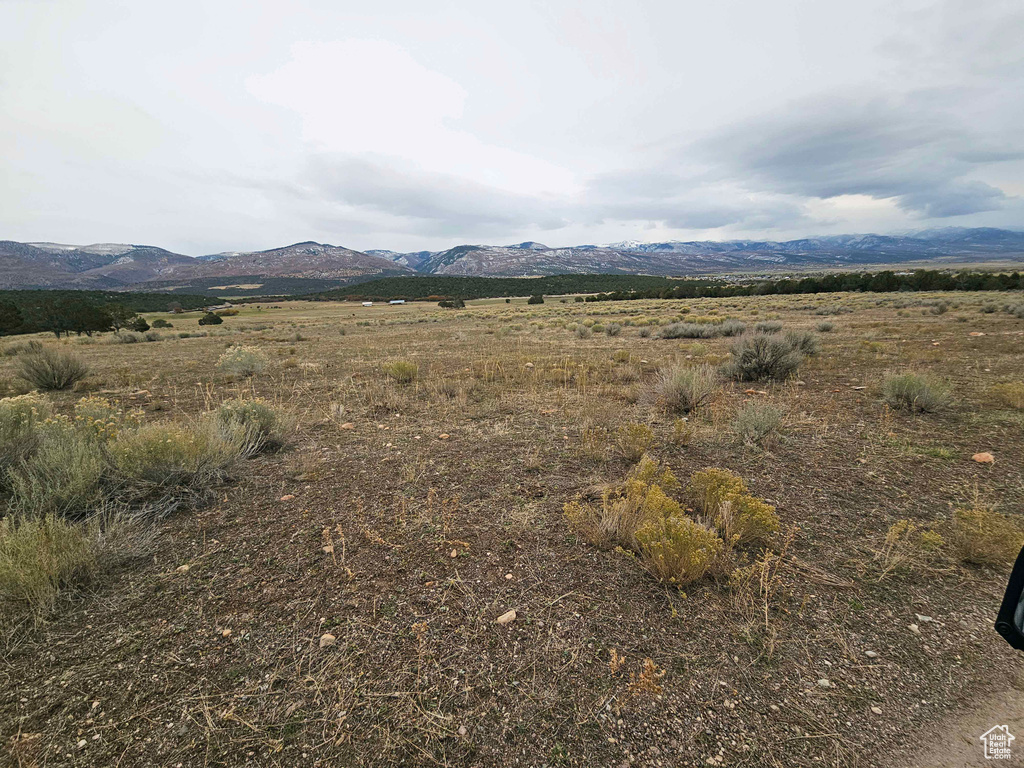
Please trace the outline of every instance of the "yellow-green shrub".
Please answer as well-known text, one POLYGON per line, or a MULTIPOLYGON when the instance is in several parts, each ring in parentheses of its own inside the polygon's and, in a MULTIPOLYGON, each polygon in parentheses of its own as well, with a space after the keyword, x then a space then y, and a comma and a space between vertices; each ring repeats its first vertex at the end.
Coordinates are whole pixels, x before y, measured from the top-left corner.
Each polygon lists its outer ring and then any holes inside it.
POLYGON ((115 470, 124 480, 158 486, 197 486, 211 481, 244 452, 244 445, 239 435, 227 434, 211 421, 195 425, 153 424, 145 425, 134 431, 123 432, 109 445, 109 456, 115 470))
POLYGON ((1018 410, 1024 410, 1024 382, 1009 382, 995 385, 991 388, 991 392, 999 402, 1007 407, 1018 410))
POLYGON ((1020 521, 979 505, 958 509, 954 512, 949 541, 958 557, 965 562, 975 564, 997 564, 1012 561, 1016 556, 1024 543, 1024 526, 1020 521))
POLYGON ((74 419, 77 426, 103 441, 111 439, 123 428, 134 428, 140 423, 141 413, 137 411, 127 413, 122 409, 104 398, 96 396, 88 396, 79 400, 74 407, 74 419))
POLYGON ((9 468, 30 455, 38 443, 38 426, 51 415, 51 409, 48 401, 36 394, 27 394, 19 396, 0 399, 0 485, 4 482, 3 476, 9 468))
POLYGON ((653 446, 655 438, 653 429, 649 425, 638 423, 628 423, 616 429, 616 446, 623 457, 631 461, 637 461, 653 446))
POLYGON ((276 408, 265 400, 258 398, 249 399, 241 398, 234 398, 222 402, 215 413, 216 422, 228 435, 241 440, 243 456, 251 456, 266 448, 279 446, 283 441, 287 425, 284 415, 276 408))
POLYGON ((715 468, 711 468, 694 473, 691 477, 686 490, 687 501, 692 504, 696 511, 712 518, 722 501, 733 495, 746 493, 746 485, 740 477, 727 470, 715 468))
POLYGON ((6 517, 0 521, 0 594, 6 602, 26 604, 33 609, 41 612, 51 607, 62 589, 90 581, 96 571, 98 559, 96 546, 87 529, 57 516, 48 515, 41 517, 6 517))
POLYGON ((392 379, 401 384, 408 384, 414 381, 418 377, 419 371, 419 365, 410 361, 398 360, 387 363, 382 366, 382 370, 387 377, 392 379))
POLYGON ((107 465, 99 446, 69 419, 61 417, 48 420, 38 427, 38 446, 31 456, 8 471, 8 484, 12 492, 11 509, 22 514, 35 516, 58 515, 77 516, 89 511, 100 499, 100 483, 107 465))
POLYGON ((661 581, 683 586, 704 577, 713 566, 723 550, 723 542, 713 530, 683 515, 671 515, 648 521, 636 531, 636 539, 642 561, 653 576, 661 581))
POLYGON ((243 376, 250 376, 262 372, 266 367, 268 363, 267 357, 259 348, 251 346, 232 346, 222 354, 218 360, 217 368, 226 373, 243 376))

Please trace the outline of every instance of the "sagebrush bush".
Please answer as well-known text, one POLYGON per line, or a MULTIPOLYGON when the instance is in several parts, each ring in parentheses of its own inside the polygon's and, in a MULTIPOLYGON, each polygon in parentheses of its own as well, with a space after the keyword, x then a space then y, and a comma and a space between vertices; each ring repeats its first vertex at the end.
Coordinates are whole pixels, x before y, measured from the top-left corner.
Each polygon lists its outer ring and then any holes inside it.
POLYGON ((687 414, 696 410, 710 402, 720 389, 718 373, 710 366, 705 364, 693 366, 679 366, 663 371, 648 391, 648 399, 658 407, 670 413, 687 414))
POLYGON ((605 334, 611 337, 617 336, 621 333, 622 325, 618 323, 610 323, 605 326, 604 330, 605 334))
POLYGON ((753 400, 744 404, 737 410, 732 423, 733 430, 739 442, 753 446, 764 446, 778 435, 783 417, 783 410, 771 404, 753 400))
POLYGON ((40 352, 44 347, 42 343, 34 338, 27 341, 14 342, 5 346, 2 353, 6 356, 14 356, 30 352, 40 352))
POLYGON ((387 363, 382 366, 382 370, 387 377, 401 384, 409 384, 416 380, 419 374, 419 365, 410 361, 402 360, 398 360, 387 363))
POLYGON ((820 341, 813 333, 806 331, 790 331, 785 334, 784 338, 787 344, 804 355, 809 356, 817 355, 820 351, 820 341))
POLYGON ((629 461, 637 461, 653 446, 655 438, 653 429, 648 425, 634 422, 625 424, 619 427, 615 434, 616 446, 620 454, 629 461))
POLYGON ((259 348, 250 346, 232 346, 222 354, 218 360, 217 368, 226 373, 234 375, 249 376, 262 372, 266 367, 268 363, 267 357, 259 348))
POLYGON ((816 330, 821 333, 827 333, 834 332, 836 328, 835 322, 827 321, 821 321, 816 326, 816 330))
POLYGON ((246 445, 244 434, 224 432, 213 420, 191 425, 168 424, 164 423, 143 425, 138 430, 123 432, 109 445, 108 451, 113 469, 123 480, 148 486, 196 488, 213 483, 229 465, 245 453, 246 445))
POLYGON ((950 401, 948 386, 926 375, 908 372, 900 374, 892 374, 886 377, 882 386, 883 399, 892 409, 910 412, 936 412, 948 406, 950 401))
POLYGON ((119 344, 130 344, 139 343, 144 341, 144 337, 142 333, 128 330, 118 330, 110 336, 110 343, 119 344))
POLYGON ((659 333, 659 337, 665 339, 693 338, 698 339, 709 339, 721 337, 729 337, 741 335, 745 331, 746 325, 740 320, 728 320, 724 322, 712 322, 713 318, 704 318, 708 322, 674 322, 664 327, 659 333))
POLYGON ((283 442, 287 424, 286 419, 281 411, 263 399, 234 398, 224 401, 215 412, 215 417, 220 427, 225 430, 231 439, 240 441, 243 456, 251 456, 265 449, 279 447, 283 442))
POLYGON ((29 456, 35 449, 39 441, 38 426, 51 416, 50 403, 35 393, 19 396, 0 399, 0 487, 6 486, 8 469, 29 456))
POLYGON ((754 329, 755 333, 776 333, 782 330, 783 326, 782 322, 778 321, 762 321, 755 324, 754 329))
POLYGON ((949 538, 949 542, 959 559, 966 563, 977 564, 998 564, 1010 562, 1016 557, 1024 543, 1024 524, 1018 516, 1010 517, 983 506, 976 504, 968 507, 955 510, 949 538))
POLYGON ((590 338, 593 334, 593 332, 589 326, 583 324, 579 324, 575 329, 575 334, 578 338, 583 339, 590 338))
POLYGON ((683 515, 670 515, 651 519, 637 530, 636 538, 642 562, 651 574, 660 581, 682 586, 689 584, 706 576, 723 551, 723 542, 713 530, 683 515))
POLYGON ((122 428, 136 428, 141 422, 141 411, 125 412, 122 408, 99 396, 87 396, 78 401, 74 408, 74 418, 76 426, 87 434, 92 435, 103 441, 113 439, 122 428))
POLYGON ((100 484, 106 467, 104 456, 99 445, 67 418, 54 418, 38 425, 38 444, 30 457, 8 470, 8 484, 11 489, 10 509, 24 515, 40 516, 53 515, 80 517, 92 510, 101 500, 100 484))
POLYGON ((67 389, 88 375, 90 368, 76 355, 69 351, 49 347, 45 347, 37 351, 28 352, 19 356, 16 372, 19 377, 40 390, 51 391, 67 389))
POLYGON ((50 515, 41 517, 7 517, 0 520, 0 594, 6 602, 25 605, 38 614, 45 613, 52 608, 60 592, 66 588, 87 583, 94 577, 99 561, 98 548, 88 529, 61 518, 50 515))
POLYGON ((731 350, 732 358, 724 368, 724 373, 730 378, 742 381, 762 381, 769 380, 780 381, 790 377, 796 372, 802 360, 802 354, 778 335, 755 334, 737 342, 731 350))

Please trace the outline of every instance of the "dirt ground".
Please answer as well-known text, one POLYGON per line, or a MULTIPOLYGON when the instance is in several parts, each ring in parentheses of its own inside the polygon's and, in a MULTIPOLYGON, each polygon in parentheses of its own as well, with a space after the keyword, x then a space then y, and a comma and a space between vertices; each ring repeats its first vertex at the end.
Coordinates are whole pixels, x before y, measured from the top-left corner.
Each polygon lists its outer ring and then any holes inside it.
MULTIPOLYGON (((63 409, 87 392, 145 409, 145 419, 193 418, 232 394, 260 395, 295 413, 297 424, 284 449, 241 462, 205 505, 157 522, 156 551, 83 593, 72 594, 41 624, 11 614, 0 639, 0 741, 8 764, 22 766, 433 765, 446 766, 956 766, 977 764, 980 733, 998 722, 1024 738, 1024 656, 1010 649, 991 628, 1009 567, 964 565, 946 549, 895 566, 883 554, 887 530, 899 519, 946 532, 954 509, 978 501, 1017 516, 1024 496, 1024 413, 997 396, 999 384, 1024 381, 1024 321, 1003 310, 1019 296, 980 293, 810 296, 601 303, 480 301, 458 311, 422 304, 399 306, 285 303, 244 309, 205 337, 177 338, 199 330, 195 316, 166 316, 175 326, 160 341, 126 345, 99 339, 70 343, 93 367, 83 391, 50 396, 63 409), (712 578, 679 590, 659 583, 628 553, 593 548, 568 525, 562 506, 623 478, 632 465, 617 431, 630 422, 652 427, 650 452, 683 479, 706 467, 728 468, 777 508, 783 530, 773 548, 783 553, 771 596, 712 578), (660 371, 674 365, 725 362, 733 339, 660 339, 657 322, 699 317, 781 322, 785 331, 835 324, 792 379, 782 384, 724 383, 711 405, 683 421, 652 406, 646 395, 660 371), (927 372, 950 383, 952 404, 934 414, 904 414, 883 405, 880 384, 888 371, 927 372), (759 447, 736 439, 736 410, 750 401, 775 404, 785 414, 776 435, 759 447), (265 372, 242 380, 217 371, 217 358, 233 343, 260 347, 272 362, 265 372), (397 384, 382 367, 395 359, 419 365, 414 381, 397 384), (504 626, 494 620, 513 608, 517 618, 504 626), (970 457, 984 450, 996 459, 982 465, 970 457)), ((13 358, 1 358, 0 381, 14 393, 13 358)))

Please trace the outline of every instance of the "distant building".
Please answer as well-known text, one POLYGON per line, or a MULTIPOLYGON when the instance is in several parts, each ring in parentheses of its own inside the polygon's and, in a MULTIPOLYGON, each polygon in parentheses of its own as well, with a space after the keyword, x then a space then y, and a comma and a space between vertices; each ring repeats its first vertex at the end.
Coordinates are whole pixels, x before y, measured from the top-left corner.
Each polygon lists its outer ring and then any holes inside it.
POLYGON ((362 306, 367 307, 371 307, 373 306, 373 302, 369 301, 364 301, 366 302, 362 302, 362 306))
POLYGON ((405 300, 390 300, 389 303, 391 305, 401 305, 405 304, 405 300))

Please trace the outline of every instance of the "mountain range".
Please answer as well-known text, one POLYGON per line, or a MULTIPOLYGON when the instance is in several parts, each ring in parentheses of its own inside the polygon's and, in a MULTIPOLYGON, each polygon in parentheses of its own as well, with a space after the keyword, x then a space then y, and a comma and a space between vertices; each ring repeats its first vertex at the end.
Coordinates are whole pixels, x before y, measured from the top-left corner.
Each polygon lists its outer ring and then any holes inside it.
POLYGON ((672 275, 844 266, 851 268, 916 261, 945 264, 1024 258, 1024 232, 990 228, 942 228, 901 235, 835 235, 778 242, 749 240, 711 241, 626 242, 553 248, 531 241, 506 246, 462 245, 443 251, 398 252, 385 250, 359 251, 310 241, 264 251, 229 252, 193 257, 152 246, 123 244, 68 245, 45 242, 22 243, 0 240, 0 288, 79 288, 115 290, 215 291, 232 294, 257 293, 302 293, 323 290, 381 277, 422 274, 480 276, 523 276, 596 273, 672 275))

